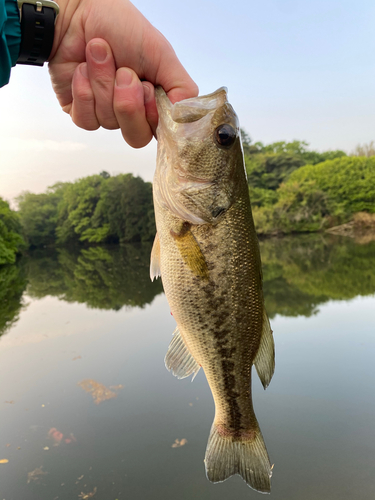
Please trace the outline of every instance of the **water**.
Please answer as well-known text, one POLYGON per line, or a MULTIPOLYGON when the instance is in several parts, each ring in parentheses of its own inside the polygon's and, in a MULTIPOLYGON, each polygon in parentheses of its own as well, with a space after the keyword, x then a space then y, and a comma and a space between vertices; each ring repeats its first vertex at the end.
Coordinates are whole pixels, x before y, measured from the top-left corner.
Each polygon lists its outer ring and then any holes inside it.
MULTIPOLYGON (((244 499, 261 497, 237 476, 214 486, 205 477, 203 459, 214 412, 213 400, 203 373, 199 373, 194 381, 176 379, 165 369, 163 361, 174 327, 174 321, 159 283, 149 283, 148 260, 150 245, 119 248, 92 248, 81 251, 37 252, 19 263, 0 270, 0 450, 0 475, 0 500, 65 500, 93 498, 97 500, 146 499, 244 499)), ((274 468, 271 498, 294 500, 369 500, 374 496, 375 434, 374 370, 375 284, 375 243, 317 235, 262 242, 266 302, 276 342, 276 371, 270 387, 264 392, 257 377, 253 380, 254 406, 274 468)))

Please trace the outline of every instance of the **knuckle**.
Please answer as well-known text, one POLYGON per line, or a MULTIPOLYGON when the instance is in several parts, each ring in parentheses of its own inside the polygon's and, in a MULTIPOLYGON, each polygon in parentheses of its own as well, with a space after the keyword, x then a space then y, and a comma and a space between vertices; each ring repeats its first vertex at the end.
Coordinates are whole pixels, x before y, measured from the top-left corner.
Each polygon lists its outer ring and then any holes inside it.
POLYGON ((122 99, 120 100, 116 100, 114 104, 114 106, 116 113, 130 117, 134 117, 140 113, 141 111, 137 102, 132 100, 126 99, 122 99))
POLYGON ((92 80, 92 85, 94 85, 99 89, 112 92, 112 91, 114 84, 114 75, 110 74, 109 75, 107 71, 101 71, 97 70, 93 75, 92 80))
POLYGON ((91 88, 80 87, 75 89, 75 93, 74 98, 83 103, 92 103, 94 100, 94 96, 92 91, 91 88))
POLYGON ((86 110, 80 110, 73 107, 71 115, 72 120, 75 125, 82 129, 91 131, 93 130, 97 130, 100 126, 96 117, 94 113, 86 110))

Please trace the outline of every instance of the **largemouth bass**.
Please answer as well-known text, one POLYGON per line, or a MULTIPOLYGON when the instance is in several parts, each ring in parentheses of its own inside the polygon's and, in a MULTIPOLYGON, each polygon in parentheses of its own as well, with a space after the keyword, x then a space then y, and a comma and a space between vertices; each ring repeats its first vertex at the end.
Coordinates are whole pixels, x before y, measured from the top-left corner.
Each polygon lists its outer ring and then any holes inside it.
POLYGON ((271 464, 253 408, 251 394, 251 371, 254 364, 265 389, 268 385, 274 372, 274 345, 272 333, 264 305, 260 254, 252 216, 242 150, 238 118, 228 102, 226 88, 221 88, 212 94, 182 101, 172 105, 162 88, 156 88, 156 99, 159 116, 157 165, 153 185, 153 193, 157 232, 152 250, 150 270, 151 279, 161 276, 168 301, 177 326, 165 359, 167 368, 179 378, 195 375, 202 366, 215 401, 215 416, 208 442, 205 459, 207 478, 213 482, 220 482, 235 474, 241 475, 248 485, 259 491, 270 492, 271 464))

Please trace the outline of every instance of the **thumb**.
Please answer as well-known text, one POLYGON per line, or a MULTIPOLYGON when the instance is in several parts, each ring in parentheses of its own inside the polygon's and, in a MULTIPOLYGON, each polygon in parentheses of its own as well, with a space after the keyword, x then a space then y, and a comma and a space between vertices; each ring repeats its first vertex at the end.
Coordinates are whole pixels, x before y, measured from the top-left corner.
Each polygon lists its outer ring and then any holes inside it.
POLYGON ((199 92, 198 87, 193 80, 189 76, 190 81, 184 82, 181 86, 177 86, 173 88, 168 91, 164 88, 170 100, 173 104, 182 100, 198 96, 199 92))

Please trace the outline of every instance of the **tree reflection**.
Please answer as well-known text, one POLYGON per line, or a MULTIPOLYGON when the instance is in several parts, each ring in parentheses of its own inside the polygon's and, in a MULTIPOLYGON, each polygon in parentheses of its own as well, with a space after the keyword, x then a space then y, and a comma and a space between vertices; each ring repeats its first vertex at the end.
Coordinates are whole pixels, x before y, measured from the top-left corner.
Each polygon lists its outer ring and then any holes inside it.
POLYGON ((264 240, 261 244, 266 308, 270 317, 279 314, 285 316, 310 316, 317 312, 317 306, 329 300, 348 300, 360 295, 364 296, 375 293, 375 268, 374 264, 375 246, 374 240, 364 245, 356 243, 353 239, 328 235, 306 235, 280 239, 264 240))
POLYGON ((36 252, 29 261, 29 284, 26 292, 32 297, 40 298, 50 294, 68 302, 86 303, 89 308, 120 310, 123 306, 142 307, 152 301, 156 295, 162 292, 162 286, 160 281, 151 283, 149 275, 149 263, 151 248, 151 243, 109 247, 92 247, 85 249, 64 249, 51 253, 36 252))
POLYGON ((10 265, 0 266, 0 336, 4 333, 18 320, 20 311, 23 306, 22 297, 27 283, 24 265, 22 261, 16 265, 10 265))
MULTIPOLYGON (((360 245, 350 238, 317 234, 261 241, 265 297, 267 312, 272 318, 276 314, 287 316, 310 316, 316 312, 318 305, 331 300, 344 300, 375 293, 375 267, 373 263, 375 252, 375 241, 360 245)), ((152 301, 155 296, 162 291, 161 280, 151 283, 149 277, 149 263, 151 244, 138 244, 121 247, 94 247, 78 250, 61 250, 53 254, 35 253, 29 264, 29 280, 28 293, 33 297, 37 298, 52 294, 68 302, 84 302, 90 307, 117 310, 124 306, 142 306, 152 301)))
MULTIPOLYGON (((23 304, 22 297, 27 285, 27 292, 30 297, 38 299, 50 295, 65 301, 84 303, 90 308, 120 310, 123 306, 142 307, 152 302, 155 296, 163 291, 160 279, 151 283, 149 276, 149 265, 151 242, 121 246, 79 248, 37 251, 17 264, 0 267, 0 335, 7 331, 17 320, 23 304)), ((330 235, 314 235, 265 240, 261 244, 266 309, 271 318, 278 314, 284 316, 310 316, 317 312, 319 305, 331 300, 345 300, 375 293, 375 241, 360 244, 349 238, 330 235)))

